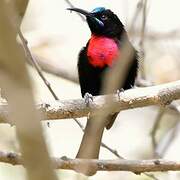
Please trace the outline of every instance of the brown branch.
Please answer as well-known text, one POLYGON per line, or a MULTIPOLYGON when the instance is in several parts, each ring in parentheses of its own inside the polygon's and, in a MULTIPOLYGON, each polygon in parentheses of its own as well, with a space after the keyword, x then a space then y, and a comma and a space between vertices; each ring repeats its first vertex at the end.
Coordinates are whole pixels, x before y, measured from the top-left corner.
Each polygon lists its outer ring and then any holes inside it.
MULTIPOLYGON (((120 156, 117 150, 113 149, 107 145, 105 143, 101 142, 101 147, 105 148, 106 149, 116 156, 117 157, 121 159, 125 159, 121 156, 120 156)), ((78 125, 82 130, 84 133, 84 126, 76 119, 74 119, 78 125)))
POLYGON ((166 105, 172 102, 172 101, 180 98, 180 81, 177 81, 169 83, 150 87, 142 88, 131 89, 121 93, 120 98, 116 95, 112 96, 111 95, 95 96, 93 102, 89 105, 91 106, 87 107, 83 99, 69 100, 61 101, 61 103, 55 102, 57 103, 48 103, 46 104, 41 108, 45 114, 46 114, 48 119, 55 119, 72 118, 76 117, 77 118, 87 116, 90 110, 98 109, 102 108, 107 105, 105 103, 104 105, 105 98, 109 97, 113 98, 114 102, 115 104, 116 102, 116 108, 112 110, 111 114, 112 113, 113 113, 128 109, 153 105, 166 105))
MULTIPOLYGON (((138 78, 137 77, 135 84, 137 87, 146 87, 153 86, 155 85, 151 82, 144 79, 138 78)), ((179 104, 177 103, 173 103, 167 106, 170 110, 172 110, 177 113, 179 114, 180 112, 180 108, 178 108, 179 104)))
POLYGON ((22 49, 18 44, 16 40, 17 33, 15 25, 13 25, 18 23, 15 20, 12 24, 12 19, 16 19, 17 15, 13 7, 13 2, 11 1, 5 2, 4 0, 0 2, 1 11, 0 9, 0 22, 1 26, 0 31, 0 65, 1 69, 0 74, 0 85, 3 89, 7 98, 9 104, 10 116, 16 126, 16 133, 23 158, 23 161, 26 169, 27 179, 30 180, 56 180, 56 176, 53 171, 52 166, 44 140, 40 122, 40 117, 35 110, 34 103, 30 81, 25 64, 25 56, 22 49), (34 171, 34 169, 38 169, 38 171, 34 171), (33 151, 31 150, 33 145, 33 151))
POLYGON ((98 171, 129 171, 139 174, 143 172, 148 172, 167 171, 179 171, 180 169, 180 162, 169 161, 161 159, 145 160, 126 160, 122 159, 114 160, 92 160, 78 159, 74 159, 62 158, 64 159, 57 158, 53 158, 55 162, 54 166, 55 166, 56 169, 69 169, 76 170, 77 165, 78 166, 86 167, 88 166, 93 168, 91 169, 95 169, 98 171))
MULTIPOLYGON (((108 98, 113 98, 115 105, 116 103, 116 108, 112 110, 113 111, 109 113, 113 113, 118 112, 124 110, 142 107, 153 105, 158 105, 163 106, 167 105, 173 101, 174 100, 180 99, 180 81, 175 81, 173 82, 164 84, 150 87, 138 88, 127 90, 120 94, 120 99, 117 95, 110 95, 95 96, 93 101, 88 108, 83 99, 62 100, 61 102, 57 101, 46 102, 39 105, 38 104, 38 109, 42 111, 47 119, 48 120, 63 119, 74 118, 78 118, 87 116, 90 111, 90 110, 99 109, 103 108, 107 104, 104 104, 105 98, 108 96, 108 98)), ((0 105, 0 120, 4 119, 2 118, 7 118, 7 104, 4 103, 0 105)))
MULTIPOLYGON (((95 169, 99 171, 129 171, 134 172, 137 174, 139 174, 143 172, 148 172, 167 171, 180 171, 180 162, 176 161, 170 161, 161 159, 143 160, 126 160, 122 159, 112 160, 102 160, 74 159, 70 159, 66 157, 58 158, 53 157, 52 160, 55 169, 59 169, 76 170, 76 167, 80 165, 83 166, 90 166, 95 169)), ((8 152, 0 152, 0 162, 8 163, 14 165, 23 165, 23 163, 21 155, 16 153, 8 152)))

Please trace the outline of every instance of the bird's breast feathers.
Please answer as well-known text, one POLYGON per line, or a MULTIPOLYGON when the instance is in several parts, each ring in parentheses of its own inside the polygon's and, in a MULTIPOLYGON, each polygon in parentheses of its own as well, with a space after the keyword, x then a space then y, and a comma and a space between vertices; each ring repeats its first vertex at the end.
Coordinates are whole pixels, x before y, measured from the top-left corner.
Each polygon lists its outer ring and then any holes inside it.
POLYGON ((112 65, 115 59, 116 60, 120 53, 120 51, 117 44, 114 39, 102 36, 98 36, 92 35, 90 40, 89 41, 88 47, 87 50, 87 54, 89 62, 92 66, 102 68, 106 66, 112 66, 112 65))

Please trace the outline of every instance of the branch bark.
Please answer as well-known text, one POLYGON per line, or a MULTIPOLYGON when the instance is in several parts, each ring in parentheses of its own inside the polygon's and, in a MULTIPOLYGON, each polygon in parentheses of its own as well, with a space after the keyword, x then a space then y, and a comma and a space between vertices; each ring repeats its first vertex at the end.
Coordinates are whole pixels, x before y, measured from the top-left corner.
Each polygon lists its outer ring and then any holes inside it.
POLYGON ((120 111, 135 108, 153 105, 156 105, 165 106, 171 103, 173 100, 180 99, 180 81, 176 81, 174 82, 168 83, 160 85, 150 87, 131 89, 121 93, 120 96, 116 95, 108 95, 96 96, 91 104, 87 107, 84 101, 84 99, 78 99, 66 100, 62 101, 59 103, 58 101, 51 103, 47 103, 41 104, 40 108, 45 114, 48 120, 49 119, 56 119, 77 118, 87 116, 90 111, 90 110, 99 109, 107 105, 104 103, 107 96, 112 96, 113 100, 116 105, 116 107, 111 113, 119 112, 120 111))
MULTIPOLYGON (((46 120, 64 119, 71 118, 78 118, 88 116, 88 113, 93 110, 102 108, 107 105, 104 104, 106 96, 111 96, 113 99, 116 106, 110 113, 118 112, 124 110, 142 107, 153 105, 165 106, 169 104, 174 100, 180 99, 180 81, 176 81, 174 82, 168 83, 160 85, 149 87, 138 88, 127 90, 121 93, 119 99, 118 95, 109 95, 96 96, 91 104, 87 107, 83 99, 60 100, 62 102, 57 101, 45 102, 38 105, 37 109, 44 113, 46 120)), ((7 103, 0 103, 0 122, 10 122, 8 119, 8 108, 7 103)))
MULTIPOLYGON (((70 159, 66 157, 59 158, 53 157, 52 159, 53 165, 55 169, 59 169, 76 170, 76 167, 80 165, 83 166, 90 166, 98 171, 129 171, 134 172, 137 174, 139 174, 143 172, 147 172, 166 171, 180 171, 180 162, 176 161, 170 161, 161 159, 143 160, 126 160, 122 159, 112 160, 102 160, 74 159, 70 159)), ((21 155, 16 153, 10 152, 2 152, 1 150, 0 155, 0 162, 7 163, 14 165, 23 165, 23 163, 21 155)))
POLYGON ((18 24, 16 20, 17 15, 13 7, 13 1, 0 1, 0 38, 1 39, 0 44, 0 85, 4 91, 6 95, 9 105, 9 110, 10 119, 13 119, 13 121, 16 126, 16 132, 19 144, 27 174, 27 180, 57 180, 55 173, 53 171, 52 166, 44 140, 40 122, 39 123, 40 117, 37 113, 34 106, 34 102, 29 78, 25 63, 25 57, 23 52, 16 40, 17 33, 16 28, 14 24, 18 24))

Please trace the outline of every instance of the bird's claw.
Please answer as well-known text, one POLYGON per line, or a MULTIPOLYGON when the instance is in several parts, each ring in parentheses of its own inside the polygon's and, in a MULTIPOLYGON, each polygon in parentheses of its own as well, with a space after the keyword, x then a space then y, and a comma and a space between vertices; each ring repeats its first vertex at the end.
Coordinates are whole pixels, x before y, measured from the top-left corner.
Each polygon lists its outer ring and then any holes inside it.
POLYGON ((93 102, 93 96, 89 93, 85 93, 84 97, 85 103, 88 107, 90 103, 93 102))
POLYGON ((124 90, 123 88, 120 89, 118 89, 116 93, 117 93, 117 94, 120 101, 120 94, 125 91, 124 90))
POLYGON ((133 89, 138 88, 134 85, 131 85, 131 89, 133 89))

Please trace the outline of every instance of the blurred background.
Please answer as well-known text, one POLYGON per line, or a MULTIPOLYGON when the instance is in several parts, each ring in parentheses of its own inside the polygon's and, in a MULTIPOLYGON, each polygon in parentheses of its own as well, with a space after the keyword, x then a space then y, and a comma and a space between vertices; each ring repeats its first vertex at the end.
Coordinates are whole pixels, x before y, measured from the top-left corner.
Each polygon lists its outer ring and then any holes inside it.
MULTIPOLYGON (((44 70, 44 74, 50 83, 60 100, 77 98, 81 98, 80 89, 77 80, 77 71, 76 67, 78 54, 81 48, 85 46, 90 36, 90 32, 85 22, 76 14, 66 10, 72 3, 74 6, 88 10, 91 10, 98 6, 103 6, 110 9, 115 12, 123 23, 129 35, 130 40, 138 51, 143 52, 145 79, 154 84, 160 84, 180 79, 180 62, 179 58, 180 52, 180 22, 178 18, 180 15, 180 1, 176 0, 155 0, 157 1, 148 0, 146 8, 146 20, 144 38, 142 35, 143 10, 139 0, 121 0, 117 1, 113 0, 103 0, 99 1, 95 0, 87 1, 73 0, 69 1, 63 0, 30 0, 26 13, 21 26, 23 33, 26 38, 34 56, 37 58, 40 65, 44 70)), ((151 159, 158 156, 170 160, 180 160, 179 154, 180 150, 179 122, 180 118, 179 113, 173 110, 162 110, 155 106, 124 111, 120 113, 113 127, 109 131, 105 131, 103 138, 104 142, 113 149, 116 149, 121 156, 128 159, 151 159), (152 131, 156 122, 159 122, 155 136, 156 142, 153 141, 152 131)), ((48 128, 47 122, 43 122, 44 132, 51 155, 57 157, 66 156, 74 159, 83 135, 81 130, 75 122, 71 120, 61 120, 51 121, 48 128)), ((143 174, 139 176, 129 172, 99 172, 94 176, 87 178, 72 171, 55 170, 61 179, 89 179, 96 180, 107 179, 140 180, 151 179, 176 180, 180 179, 180 174, 176 172, 158 173, 154 173, 154 177, 149 177, 143 174)), ((19 152, 18 144, 16 138, 14 127, 6 124, 1 124, 0 129, 0 146, 1 150, 19 152)), ((31 77, 35 98, 37 102, 53 100, 53 98, 35 70, 32 66, 28 65, 29 73, 31 77)), ((23 180, 25 177, 24 169, 20 166, 14 166, 0 163, 0 179, 7 180, 23 180)), ((100 159, 116 159, 117 157, 105 149, 101 148, 100 159)), ((85 118, 81 122, 85 124, 85 118)), ((178 101, 176 104, 178 110, 178 101)))

